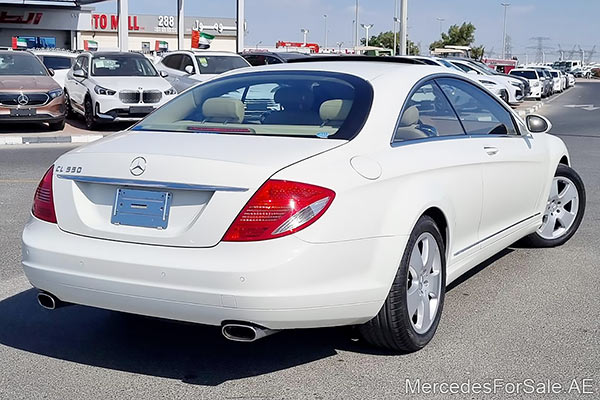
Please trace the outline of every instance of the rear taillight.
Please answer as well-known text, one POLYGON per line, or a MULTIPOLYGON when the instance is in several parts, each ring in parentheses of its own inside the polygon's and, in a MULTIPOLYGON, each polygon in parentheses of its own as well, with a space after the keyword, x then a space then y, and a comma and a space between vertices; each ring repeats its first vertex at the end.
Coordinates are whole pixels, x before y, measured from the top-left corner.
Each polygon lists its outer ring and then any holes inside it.
POLYGON ((32 211, 34 216, 42 220, 53 223, 57 222, 54 205, 53 196, 52 179, 53 181, 53 166, 51 166, 45 174, 38 186, 35 193, 32 211))
POLYGON ((335 193, 331 190, 321 187, 297 182, 277 180, 269 180, 259 188, 237 217, 224 236, 223 241, 255 241, 271 239, 291 234, 305 228, 315 222, 327 209, 335 197, 335 193))

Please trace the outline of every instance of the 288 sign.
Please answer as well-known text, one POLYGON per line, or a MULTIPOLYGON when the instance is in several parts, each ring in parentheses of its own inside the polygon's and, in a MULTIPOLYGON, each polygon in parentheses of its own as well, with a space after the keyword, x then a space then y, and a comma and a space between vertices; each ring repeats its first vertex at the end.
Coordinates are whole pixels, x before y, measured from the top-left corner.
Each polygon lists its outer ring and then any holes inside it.
POLYGON ((158 25, 159 27, 172 28, 175 26, 175 17, 173 16, 169 16, 165 15, 163 16, 158 16, 158 25))

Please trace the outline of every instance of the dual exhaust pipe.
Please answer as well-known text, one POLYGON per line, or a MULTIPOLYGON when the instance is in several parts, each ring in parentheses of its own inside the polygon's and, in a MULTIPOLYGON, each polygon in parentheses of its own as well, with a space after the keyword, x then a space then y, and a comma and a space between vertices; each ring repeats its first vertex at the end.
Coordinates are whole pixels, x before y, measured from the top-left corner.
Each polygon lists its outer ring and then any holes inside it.
MULTIPOLYGON (((240 322, 232 322, 230 323, 224 323, 221 330, 224 337, 229 340, 240 342, 253 342, 260 339, 278 332, 278 330, 274 330, 251 324, 240 322)), ((55 296, 47 292, 41 291, 37 295, 37 300, 40 306, 48 310, 54 310, 69 305, 63 302, 55 296)))

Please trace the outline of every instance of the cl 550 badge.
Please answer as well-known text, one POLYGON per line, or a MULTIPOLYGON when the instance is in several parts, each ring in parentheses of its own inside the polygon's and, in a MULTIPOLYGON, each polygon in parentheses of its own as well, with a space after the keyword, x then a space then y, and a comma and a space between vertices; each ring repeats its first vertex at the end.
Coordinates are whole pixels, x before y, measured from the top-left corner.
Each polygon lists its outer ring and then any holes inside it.
POLYGON ((65 173, 78 174, 82 172, 82 167, 80 166, 65 166, 67 167, 61 166, 56 166, 55 171, 57 173, 65 173))
POLYGON ((141 157, 136 157, 131 163, 129 169, 132 175, 137 176, 139 176, 145 172, 146 166, 146 162, 145 158, 141 157))

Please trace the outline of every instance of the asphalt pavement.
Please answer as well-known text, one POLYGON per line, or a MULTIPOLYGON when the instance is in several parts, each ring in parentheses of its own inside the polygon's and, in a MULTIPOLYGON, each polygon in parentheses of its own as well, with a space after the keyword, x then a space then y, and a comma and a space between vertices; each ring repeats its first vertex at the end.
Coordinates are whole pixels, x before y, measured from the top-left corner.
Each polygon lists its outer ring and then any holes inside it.
POLYGON ((513 398, 600 399, 600 303, 598 270, 600 257, 600 109, 600 82, 580 82, 576 87, 552 99, 538 112, 553 121, 552 133, 562 137, 569 148, 573 164, 585 181, 588 198, 586 215, 578 233, 564 246, 552 249, 529 249, 512 246, 453 284, 447 295, 441 323, 434 340, 423 350, 413 354, 396 355, 365 346, 350 327, 283 332, 249 344, 232 343, 221 338, 218 328, 159 320, 79 306, 45 312, 36 304, 35 293, 22 274, 20 263, 20 233, 28 215, 36 183, 56 157, 74 146, 51 145, 5 146, 0 149, 0 251, 0 399, 144 399, 167 398, 190 399, 393 399, 407 397, 423 399, 476 398, 497 399, 513 398), (502 387, 493 395, 407 394, 406 378, 414 388, 417 378, 423 383, 494 384, 502 387), (530 378, 534 384, 557 383, 571 389, 571 393, 518 395, 505 392, 530 378), (595 394, 581 395, 585 387, 595 394))

